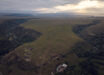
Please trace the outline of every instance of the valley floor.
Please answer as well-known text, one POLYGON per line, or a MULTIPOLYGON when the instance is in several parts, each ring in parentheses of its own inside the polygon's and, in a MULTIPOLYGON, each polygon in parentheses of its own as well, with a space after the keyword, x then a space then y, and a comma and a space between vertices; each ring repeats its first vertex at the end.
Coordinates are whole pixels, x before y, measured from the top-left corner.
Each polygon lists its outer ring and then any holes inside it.
MULTIPOLYGON (((16 49, 10 49, 9 53, 4 54, 6 55, 1 56, 0 65, 0 70, 3 74, 4 75, 47 75, 55 74, 58 75, 82 75, 80 74, 87 75, 103 75, 104 62, 103 59, 104 54, 103 49, 104 49, 102 40, 104 40, 103 37, 104 34, 102 33, 103 29, 103 19, 101 18, 75 18, 69 19, 71 18, 65 19, 66 18, 56 19, 51 19, 47 18, 43 19, 29 19, 25 22, 18 25, 20 26, 18 29, 18 27, 12 30, 11 31, 11 27, 16 26, 14 19, 13 22, 13 26, 12 23, 12 19, 10 22, 6 21, 11 24, 8 24, 5 21, 4 24, 1 21, 0 26, 4 25, 4 28, 3 27, 4 31, 6 27, 11 25, 10 30, 9 28, 10 33, 14 34, 17 39, 15 39, 14 40, 9 42, 13 42, 14 44, 19 44, 17 43, 18 42, 23 42, 14 48, 16 49), (56 71, 56 69, 58 65, 62 64, 64 63, 68 65, 68 68, 64 71, 66 72, 58 73, 56 71), (18 41, 16 42, 14 42, 15 40, 18 41), (21 36, 20 34, 21 32, 21 36)), ((3 38, 5 37, 6 40, 11 40, 7 38, 12 36, 13 35, 5 36, 9 34, 9 32, 7 31, 5 31, 5 33, 4 37, 3 38)), ((4 49, 3 51, 8 49, 2 48, 3 49, 0 48, 0 52, 2 52, 1 50, 4 49)), ((1 34, 0 38, 3 36, 1 34)), ((0 41, 4 40, 2 39, 0 39, 0 41)), ((15 21, 18 23, 18 20, 15 21)))

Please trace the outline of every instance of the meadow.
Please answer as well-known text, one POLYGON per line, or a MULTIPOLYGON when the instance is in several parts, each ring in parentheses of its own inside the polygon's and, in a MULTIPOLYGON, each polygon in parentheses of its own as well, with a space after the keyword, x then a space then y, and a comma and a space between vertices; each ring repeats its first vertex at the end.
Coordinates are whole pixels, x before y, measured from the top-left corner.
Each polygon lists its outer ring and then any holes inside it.
MULTIPOLYGON (((82 70, 79 64, 80 63, 87 63, 89 67, 88 60, 90 55, 89 53, 92 49, 93 48, 92 45, 87 42, 86 41, 86 40, 81 37, 76 33, 73 30, 73 28, 79 25, 86 25, 92 23, 93 20, 96 20, 93 18, 77 17, 79 18, 28 18, 28 21, 25 22, 19 25, 21 27, 25 29, 26 30, 31 30, 41 34, 40 36, 35 39, 35 38, 37 35, 30 32, 25 31, 25 34, 31 34, 32 37, 34 35, 34 40, 30 42, 25 42, 19 46, 15 48, 16 49, 12 51, 5 55, 3 58, 7 64, 5 65, 0 65, 0 70, 2 69, 5 74, 5 75, 9 74, 8 71, 13 71, 9 73, 11 74, 10 75, 19 75, 17 74, 24 75, 22 74, 27 75, 51 75, 51 72, 54 72, 56 69, 57 65, 64 63, 67 63, 69 67, 77 65, 76 66, 76 68, 72 71, 70 72, 74 72, 70 75, 76 75, 75 73, 79 73, 79 75, 80 75, 79 70, 82 70), (9 62, 12 65, 8 66, 9 62), (7 70, 5 73, 5 69, 7 70), (35 66, 35 70, 34 68, 35 66)), ((85 29, 80 33, 85 36, 88 30, 90 34, 90 27, 86 29, 85 29)), ((99 26, 98 23, 96 26, 100 27, 99 26)), ((1 19, 1 23, 3 22, 1 19)), ((91 62, 94 60, 91 58, 92 59, 91 62)), ((21 37, 21 34, 20 36, 17 37, 21 37)), ((25 39, 25 38, 26 37, 22 38, 25 39)), ((86 38, 88 37, 87 35, 86 38)), ((95 27, 94 29, 96 29, 95 27)), ((93 27, 92 28, 93 30, 93 27)))
MULTIPOLYGON (((25 43, 25 44, 21 46, 16 49, 16 53, 22 57, 20 58, 24 58, 24 55, 23 54, 25 49, 31 48, 33 49, 32 52, 32 58, 31 56, 32 61, 30 62, 37 64, 35 65, 40 66, 47 63, 47 66, 44 66, 49 69, 45 69, 46 73, 47 73, 55 69, 56 65, 63 62, 63 64, 66 60, 66 62, 68 61, 72 66, 72 64, 76 64, 82 60, 83 59, 78 59, 78 55, 77 57, 74 53, 70 53, 66 58, 63 58, 58 61, 56 61, 56 58, 61 56, 59 55, 63 55, 68 53, 72 51, 72 48, 76 43, 84 41, 83 39, 82 39, 73 32, 73 30, 72 30, 75 25, 89 23, 91 22, 90 18, 89 20, 85 18, 83 19, 84 18, 79 19, 75 18, 71 19, 70 18, 66 19, 63 18, 59 19, 60 18, 56 19, 52 19, 48 18, 50 19, 34 19, 30 20, 27 22, 23 24, 20 25, 24 27, 24 28, 29 29, 35 30, 43 34, 36 40, 30 43, 25 43), (48 71, 46 70, 51 70, 49 71, 47 72, 48 71)), ((42 72, 43 72, 44 68, 43 66, 42 68, 42 72)))

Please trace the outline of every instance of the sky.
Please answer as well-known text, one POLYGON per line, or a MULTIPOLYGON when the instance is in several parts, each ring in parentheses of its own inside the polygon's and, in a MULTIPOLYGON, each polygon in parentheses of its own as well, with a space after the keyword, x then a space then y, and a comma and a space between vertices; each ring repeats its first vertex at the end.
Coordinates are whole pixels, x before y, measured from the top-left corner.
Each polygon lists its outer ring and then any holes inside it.
POLYGON ((0 0, 0 11, 5 11, 9 10, 8 11, 12 10, 13 12, 13 10, 16 11, 33 11, 35 14, 35 12, 40 13, 72 13, 86 15, 96 15, 101 16, 103 15, 104 17, 104 0, 0 0))

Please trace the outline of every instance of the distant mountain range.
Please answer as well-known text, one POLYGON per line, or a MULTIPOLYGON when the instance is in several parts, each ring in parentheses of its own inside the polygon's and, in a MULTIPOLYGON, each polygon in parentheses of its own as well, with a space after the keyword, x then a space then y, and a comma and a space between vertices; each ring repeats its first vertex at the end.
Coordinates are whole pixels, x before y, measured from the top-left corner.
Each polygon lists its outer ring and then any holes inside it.
POLYGON ((28 16, 34 16, 31 14, 20 14, 16 13, 18 14, 14 13, 16 14, 4 14, 7 16, 14 16, 19 17, 17 16, 21 17, 28 16))
POLYGON ((52 17, 50 18, 57 17, 58 18, 63 17, 67 18, 74 17, 86 17, 83 15, 81 15, 73 13, 38 13, 34 11, 16 11, 10 10, 12 11, 8 10, 6 11, 0 11, 0 16, 11 16, 22 17, 26 16, 24 17, 30 17, 28 16, 32 17, 30 16, 35 17, 44 17, 42 18, 47 17, 52 17))

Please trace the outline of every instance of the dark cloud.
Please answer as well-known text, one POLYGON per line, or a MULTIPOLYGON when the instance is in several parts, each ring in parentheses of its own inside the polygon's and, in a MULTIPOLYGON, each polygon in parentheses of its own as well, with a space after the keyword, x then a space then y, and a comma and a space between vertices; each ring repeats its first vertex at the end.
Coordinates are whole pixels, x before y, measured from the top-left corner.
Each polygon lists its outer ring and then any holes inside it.
POLYGON ((36 8, 38 8, 45 7, 43 8, 58 6, 56 5, 70 4, 78 3, 80 0, 0 0, 0 10, 32 10, 36 8))
POLYGON ((20 11, 18 12, 23 11, 32 11, 38 13, 36 12, 40 13, 38 12, 47 13, 45 12, 49 13, 48 12, 50 13, 55 12, 53 13, 59 12, 57 13, 62 12, 69 12, 78 13, 76 14, 83 12, 85 12, 85 14, 92 14, 93 16, 93 12, 95 14, 100 14, 104 13, 104 7, 103 3, 104 5, 104 0, 90 0, 88 1, 91 1, 91 3, 89 2, 87 3, 88 0, 6 0, 0 0, 0 12, 6 10, 8 12, 13 12, 13 11, 17 12, 20 11))

